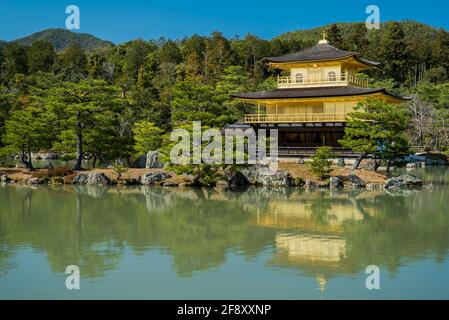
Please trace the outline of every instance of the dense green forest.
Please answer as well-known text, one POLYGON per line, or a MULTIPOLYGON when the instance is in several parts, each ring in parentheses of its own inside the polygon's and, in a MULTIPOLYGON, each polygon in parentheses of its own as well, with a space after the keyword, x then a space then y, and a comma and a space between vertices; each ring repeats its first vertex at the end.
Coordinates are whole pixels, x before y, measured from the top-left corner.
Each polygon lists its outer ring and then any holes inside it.
POLYGON ((17 154, 26 163, 31 153, 41 150, 54 150, 78 159, 77 168, 83 158, 93 158, 106 164, 117 158, 129 159, 144 150, 143 139, 154 149, 162 143, 160 136, 172 129, 194 120, 201 120, 204 125, 218 127, 238 121, 244 114, 251 111, 252 107, 229 98, 232 93, 274 88, 278 70, 270 70, 262 58, 290 53, 315 45, 326 29, 330 43, 342 49, 359 52, 364 58, 382 62, 382 68, 365 74, 371 85, 385 87, 396 93, 415 97, 407 108, 411 118, 408 133, 409 144, 446 151, 449 145, 449 32, 411 21, 383 23, 380 30, 368 31, 363 23, 350 24, 346 23, 287 33, 271 40, 265 40, 250 34, 242 38, 227 38, 217 31, 207 36, 196 35, 177 41, 163 39, 147 41, 140 39, 117 45, 97 40, 91 36, 56 30, 38 33, 18 41, 4 43, 0 47, 0 147, 3 155, 17 154))

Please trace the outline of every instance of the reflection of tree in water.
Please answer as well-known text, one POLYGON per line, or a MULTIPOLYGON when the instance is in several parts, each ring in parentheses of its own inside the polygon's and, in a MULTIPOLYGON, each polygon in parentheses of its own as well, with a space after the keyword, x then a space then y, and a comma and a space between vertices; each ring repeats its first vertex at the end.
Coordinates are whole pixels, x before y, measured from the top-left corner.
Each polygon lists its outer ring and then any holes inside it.
POLYGON ((142 254, 152 247, 159 248, 173 256, 175 270, 181 275, 189 275, 195 271, 218 267, 225 261, 227 251, 231 249, 248 257, 254 256, 272 240, 273 232, 246 224, 250 215, 243 210, 241 204, 236 202, 224 203, 225 199, 214 199, 217 193, 199 189, 192 189, 184 191, 153 188, 150 194, 146 191, 127 189, 111 189, 106 193, 88 192, 74 192, 70 188, 48 189, 44 188, 36 190, 8 188, 8 192, 0 192, 0 199, 4 206, 0 219, 4 222, 5 237, 11 245, 26 244, 36 249, 45 251, 52 268, 59 272, 64 272, 67 265, 72 264, 79 265, 84 275, 90 277, 103 275, 106 271, 116 268, 125 250, 125 245, 129 245, 136 254, 142 254), (22 214, 23 209, 14 204, 25 194, 33 200, 27 202, 31 218, 22 214), (154 199, 148 207, 148 196, 154 199))
POLYGON ((0 243, 7 244, 0 248, 0 268, 5 271, 15 249, 25 244, 46 253, 51 267, 58 272, 63 272, 68 264, 78 264, 83 274, 91 277, 100 276, 117 267, 127 246, 137 255, 143 255, 154 247, 173 256, 173 268, 179 275, 189 276, 198 271, 219 267, 225 262, 227 253, 231 251, 249 258, 255 257, 267 247, 277 247, 276 252, 270 264, 292 268, 317 277, 322 285, 332 276, 359 272, 371 264, 388 267, 393 273, 405 259, 418 259, 433 253, 437 261, 442 261, 448 252, 449 240, 447 205, 443 200, 448 189, 416 192, 410 195, 392 196, 381 192, 341 193, 306 193, 297 189, 275 189, 253 188, 237 191, 201 189, 131 188, 112 188, 107 190, 79 189, 75 193, 73 187, 31 189, 16 187, 0 188, 0 243))
POLYGON ((410 196, 402 197, 393 196, 380 197, 372 199, 372 205, 376 207, 376 215, 367 221, 361 222, 350 222, 345 225, 345 234, 350 247, 349 255, 357 265, 364 266, 368 264, 374 264, 387 267, 391 274, 395 274, 398 268, 404 260, 417 260, 433 256, 437 262, 443 262, 449 251, 449 216, 447 212, 447 203, 443 201, 434 201, 448 190, 438 190, 417 192, 410 196))
POLYGON ((329 220, 334 219, 335 219, 335 215, 332 212, 332 202, 326 200, 323 193, 321 192, 317 194, 319 195, 319 197, 311 206, 312 214, 311 214, 319 224, 325 225, 329 223, 329 220))
MULTIPOLYGON (((1 243, 2 242, 1 235, 0 237, 0 277, 6 274, 9 269, 13 269, 17 266, 11 262, 11 261, 14 256, 14 248, 4 243, 1 243)), ((0 232, 0 235, 3 234, 3 232, 0 232)))

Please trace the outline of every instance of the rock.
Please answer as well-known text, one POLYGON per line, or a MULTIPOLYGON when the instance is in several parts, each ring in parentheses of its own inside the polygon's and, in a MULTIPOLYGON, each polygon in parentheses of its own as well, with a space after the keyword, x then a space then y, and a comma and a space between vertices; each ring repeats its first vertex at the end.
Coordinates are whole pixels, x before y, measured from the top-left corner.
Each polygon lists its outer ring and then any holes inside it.
POLYGON ((246 169, 242 170, 242 174, 246 177, 250 184, 254 185, 271 186, 277 186, 281 187, 294 185, 293 180, 291 176, 288 172, 281 171, 271 172, 269 171, 268 166, 253 166, 246 169))
POLYGON ((33 178, 31 178, 28 180, 29 184, 33 185, 37 185, 46 183, 48 181, 45 179, 43 179, 35 177, 33 178))
POLYGON ((242 173, 238 171, 231 175, 227 182, 229 187, 238 187, 247 186, 250 184, 246 176, 242 173))
POLYGON ((314 185, 318 188, 321 189, 329 189, 330 185, 329 183, 323 182, 318 182, 314 185))
POLYGON ((339 167, 345 167, 345 162, 343 158, 338 158, 336 162, 336 165, 339 167))
POLYGON ((111 181, 105 174, 101 173, 90 173, 89 175, 88 184, 91 185, 101 185, 106 186, 111 184, 111 181))
POLYGON ((169 181, 164 182, 163 181, 162 186, 169 187, 178 187, 179 185, 179 183, 174 181, 169 180, 169 181))
POLYGON ((380 183, 367 183, 366 185, 366 189, 369 190, 382 190, 384 188, 384 184, 380 183))
POLYGON ((391 178, 387 180, 385 185, 385 189, 395 189, 406 188, 422 186, 422 181, 418 178, 412 175, 408 174, 405 174, 400 176, 391 178))
POLYGON ((72 182, 74 183, 72 184, 83 185, 84 185, 88 183, 89 178, 89 174, 87 173, 78 173, 74 178, 72 182))
POLYGON ((158 183, 171 177, 171 175, 167 173, 163 172, 150 172, 152 173, 147 173, 142 176, 141 179, 141 183, 144 185, 154 185, 158 183))
POLYGON ((136 160, 132 163, 132 167, 135 168, 146 168, 147 160, 147 155, 145 154, 146 155, 141 155, 135 159, 136 160))
POLYGON ((363 160, 360 166, 360 168, 365 169, 371 171, 376 171, 376 169, 378 169, 380 162, 379 164, 379 160, 371 159, 366 159, 364 160, 363 160))
POLYGON ((0 182, 8 182, 12 180, 5 174, 4 174, 0 176, 0 182))
POLYGON ((418 168, 418 163, 416 162, 412 163, 407 163, 406 165, 406 169, 409 170, 413 170, 417 168, 418 168))
POLYGON ((159 152, 157 151, 149 151, 146 156, 146 163, 145 168, 163 168, 163 164, 159 161, 159 152))
POLYGON ((122 180, 123 185, 139 185, 140 183, 140 179, 132 178, 127 178, 122 180))
POLYGON ((354 188, 364 188, 366 184, 365 183, 364 181, 354 174, 349 174, 349 175, 343 178, 345 183, 344 182, 345 187, 354 188))
POLYGON ((426 166, 426 162, 424 161, 420 162, 418 162, 408 163, 406 165, 406 169, 409 170, 407 171, 416 169, 421 168, 425 168, 426 166))
POLYGON ((314 182, 310 180, 306 180, 304 185, 304 189, 307 190, 312 190, 316 188, 316 186, 315 182, 314 182))
POLYGON ((278 171, 278 172, 271 174, 261 174, 260 177, 260 181, 262 185, 267 186, 277 186, 281 187, 288 186, 292 186, 293 184, 293 180, 290 174, 287 172, 278 171))
POLYGON ((339 189, 343 188, 343 179, 340 177, 331 177, 330 180, 329 185, 330 189, 339 189))
POLYGON ((32 153, 31 158, 37 160, 55 160, 59 159, 59 155, 58 153, 50 152, 39 152, 37 153, 32 153))
POLYGON ((73 183, 79 185, 107 186, 112 184, 111 180, 104 174, 102 173, 80 173, 73 179, 73 183))

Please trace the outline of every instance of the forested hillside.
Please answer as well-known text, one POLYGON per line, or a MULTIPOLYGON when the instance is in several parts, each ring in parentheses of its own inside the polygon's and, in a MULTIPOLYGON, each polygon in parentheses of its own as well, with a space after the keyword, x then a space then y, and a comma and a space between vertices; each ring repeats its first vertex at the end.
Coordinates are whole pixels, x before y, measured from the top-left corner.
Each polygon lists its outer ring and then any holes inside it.
POLYGON ((72 45, 76 44, 80 46, 84 49, 89 51, 97 49, 106 48, 113 46, 113 42, 102 40, 91 35, 86 33, 80 33, 72 32, 68 30, 64 29, 47 29, 42 31, 37 32, 25 37, 16 40, 20 45, 28 46, 35 42, 40 40, 50 42, 56 51, 61 51, 72 45))

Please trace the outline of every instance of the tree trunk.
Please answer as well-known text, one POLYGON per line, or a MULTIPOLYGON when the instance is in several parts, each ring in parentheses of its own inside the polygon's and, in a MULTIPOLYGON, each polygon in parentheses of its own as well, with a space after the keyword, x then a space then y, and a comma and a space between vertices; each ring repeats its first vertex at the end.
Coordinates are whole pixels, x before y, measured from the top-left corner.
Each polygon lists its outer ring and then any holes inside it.
POLYGON ((374 171, 376 172, 380 166, 381 165, 381 161, 376 159, 375 162, 374 167, 374 171))
POLYGON ((81 123, 79 120, 80 112, 79 114, 79 110, 77 116, 78 116, 77 129, 76 139, 77 141, 77 158, 76 163, 73 169, 74 170, 81 170, 82 166, 83 154, 83 146, 82 127, 81 123))
POLYGON ((387 160, 386 163, 386 167, 387 175, 390 171, 390 160, 387 160))
POLYGON ((31 157, 31 153, 28 149, 27 155, 25 152, 22 152, 21 156, 21 160, 22 162, 26 167, 29 171, 33 171, 35 170, 32 164, 31 157))
POLYGON ((364 152, 360 154, 357 158, 355 163, 352 168, 352 170, 356 170, 358 169, 360 164, 363 159, 365 159, 368 154, 365 152, 364 152))

